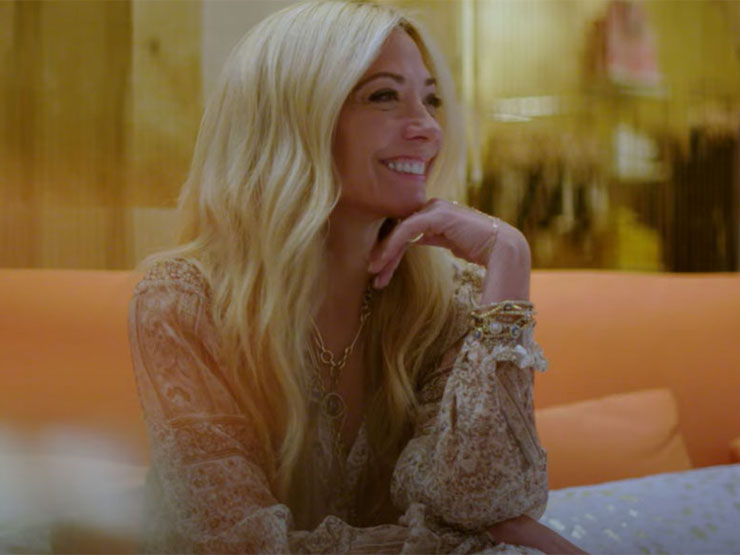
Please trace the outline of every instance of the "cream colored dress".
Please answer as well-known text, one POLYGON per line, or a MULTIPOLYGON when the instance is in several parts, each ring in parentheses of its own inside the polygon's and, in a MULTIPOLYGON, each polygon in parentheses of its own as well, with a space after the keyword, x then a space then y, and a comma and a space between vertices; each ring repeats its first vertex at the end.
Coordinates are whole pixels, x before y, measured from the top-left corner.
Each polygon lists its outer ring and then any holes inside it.
POLYGON ((484 531, 493 523, 524 514, 538 519, 544 511, 548 495, 546 453, 539 444, 533 420, 532 369, 545 371, 547 364, 529 329, 520 339, 488 345, 467 329, 467 314, 479 294, 482 272, 472 265, 457 263, 455 300, 461 347, 451 367, 427 369, 418 382, 420 409, 413 433, 385 482, 370 478, 373 456, 363 422, 344 464, 338 465, 331 445, 330 424, 312 402, 311 427, 313 440, 302 469, 305 479, 300 481, 302 505, 292 507, 277 501, 269 487, 262 455, 235 398, 234 388, 220 366, 218 343, 210 313, 209 286, 195 265, 183 259, 157 263, 137 286, 130 306, 129 332, 136 379, 150 439, 151 465, 147 481, 147 505, 142 549, 150 552, 257 553, 463 553, 538 552, 527 548, 494 543, 484 531), (372 523, 362 518, 364 493, 372 489, 388 495, 386 520, 372 523))

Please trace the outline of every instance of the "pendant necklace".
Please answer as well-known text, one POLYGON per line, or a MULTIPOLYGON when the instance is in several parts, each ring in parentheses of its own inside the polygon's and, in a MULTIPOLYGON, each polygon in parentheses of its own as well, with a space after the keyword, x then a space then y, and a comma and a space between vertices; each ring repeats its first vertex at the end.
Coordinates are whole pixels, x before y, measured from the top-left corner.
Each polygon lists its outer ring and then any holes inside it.
POLYGON ((325 345, 315 322, 313 324, 314 330, 313 337, 316 357, 320 363, 328 368, 329 374, 329 388, 325 387, 318 365, 314 365, 314 378, 321 395, 320 406, 323 415, 328 418, 331 424, 332 438, 332 449, 340 464, 343 464, 343 458, 341 434, 341 429, 346 413, 346 404, 343 398, 337 391, 337 387, 340 375, 357 343, 367 320, 370 315, 370 303, 372 296, 372 289, 368 287, 364 294, 360 312, 360 321, 358 330, 352 341, 343 351, 341 357, 337 361, 334 355, 325 345))

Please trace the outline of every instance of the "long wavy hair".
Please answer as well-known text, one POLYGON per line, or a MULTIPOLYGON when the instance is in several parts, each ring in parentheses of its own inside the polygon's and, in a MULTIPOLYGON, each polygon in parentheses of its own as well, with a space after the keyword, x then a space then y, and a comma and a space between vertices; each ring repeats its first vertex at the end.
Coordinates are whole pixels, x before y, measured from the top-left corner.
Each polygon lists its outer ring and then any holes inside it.
MULTIPOLYGON (((438 113, 444 142, 427 185, 432 196, 450 196, 451 189, 462 183, 462 137, 452 81, 445 65, 420 25, 394 8, 367 2, 315 1, 296 5, 275 13, 250 30, 230 54, 203 116, 188 177, 181 191, 178 207, 180 229, 178 246, 153 258, 184 257, 196 263, 211 285, 213 319, 220 334, 223 361, 261 444, 267 446, 268 478, 278 499, 286 502, 307 435, 308 377, 311 373, 311 323, 325 297, 327 221, 341 194, 332 154, 332 144, 339 113, 351 90, 376 57, 391 31, 401 26, 417 44, 444 102, 438 113)), ((389 286, 375 297, 364 350, 373 392, 366 419, 371 446, 379 461, 394 459, 412 422, 415 409, 414 385, 420 370, 432 359, 450 314, 452 283, 448 253, 433 248, 417 247, 408 251, 389 286)))

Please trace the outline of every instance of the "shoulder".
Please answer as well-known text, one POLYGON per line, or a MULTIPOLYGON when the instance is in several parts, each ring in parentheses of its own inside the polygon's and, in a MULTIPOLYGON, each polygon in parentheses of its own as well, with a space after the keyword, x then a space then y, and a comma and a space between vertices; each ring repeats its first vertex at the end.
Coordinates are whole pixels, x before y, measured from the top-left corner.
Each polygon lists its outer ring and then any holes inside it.
POLYGON ((188 295, 195 295, 206 299, 210 299, 210 288, 204 273, 195 260, 181 258, 157 260, 148 270, 136 286, 133 294, 135 298, 155 292, 188 295))
POLYGON ((129 325, 147 333, 168 328, 182 334, 191 334, 202 335, 204 326, 208 326, 212 323, 210 288, 203 272, 193 260, 181 258, 159 260, 152 265, 135 287, 129 306, 129 325))

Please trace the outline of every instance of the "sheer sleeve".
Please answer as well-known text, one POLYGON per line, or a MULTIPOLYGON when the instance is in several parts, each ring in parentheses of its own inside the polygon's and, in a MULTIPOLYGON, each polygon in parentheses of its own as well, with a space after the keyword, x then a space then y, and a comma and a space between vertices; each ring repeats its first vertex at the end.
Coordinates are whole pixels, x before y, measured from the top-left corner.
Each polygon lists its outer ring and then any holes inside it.
POLYGON ((150 512, 147 517, 142 549, 152 552, 203 553, 309 552, 314 553, 433 553, 446 551, 467 541, 470 548, 483 546, 481 538, 438 534, 428 528, 423 512, 413 506, 397 524, 386 524, 368 528, 354 527, 334 516, 326 516, 315 530, 294 530, 291 511, 273 496, 266 476, 265 455, 250 430, 249 423, 239 408, 233 388, 219 363, 218 344, 210 314, 208 291, 202 276, 192 265, 176 260, 156 265, 137 286, 130 305, 129 333, 136 380, 150 438, 151 458, 148 493, 150 512))
POLYGON ((481 270, 470 265, 456 267, 457 343, 449 349, 440 366, 423 376, 418 391, 419 409, 414 435, 400 456, 392 480, 393 501, 402 509, 415 502, 422 503, 445 522, 467 530, 482 530, 497 522, 526 514, 538 520, 544 511, 548 494, 546 453, 539 443, 534 423, 533 406, 533 369, 545 371, 547 364, 529 328, 519 338, 493 342, 477 338, 467 323, 467 315, 475 306, 482 279, 481 270))

